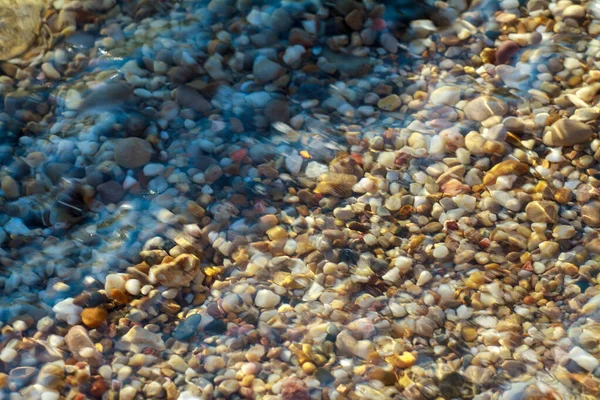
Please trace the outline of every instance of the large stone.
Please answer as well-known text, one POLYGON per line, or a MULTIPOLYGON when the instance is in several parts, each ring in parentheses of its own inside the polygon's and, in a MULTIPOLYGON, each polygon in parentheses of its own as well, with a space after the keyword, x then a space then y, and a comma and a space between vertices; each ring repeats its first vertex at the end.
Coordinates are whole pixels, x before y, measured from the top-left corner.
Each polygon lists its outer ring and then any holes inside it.
POLYGON ((593 132, 592 128, 584 123, 570 119, 561 119, 554 123, 549 130, 546 131, 543 137, 543 141, 545 145, 554 147, 565 146, 571 146, 578 144, 586 143, 593 137, 593 132))
POLYGON ((508 110, 506 103, 502 100, 490 96, 484 95, 472 100, 465 106, 464 111, 467 118, 476 121, 483 121, 493 116, 502 116, 506 114, 508 110))
POLYGON ((103 360, 103 356, 96 348, 89 336, 87 330, 78 324, 77 326, 72 326, 65 337, 65 343, 75 359, 79 361, 84 361, 93 366, 99 366, 103 360))
POLYGON ((196 90, 189 86, 185 85, 182 85, 177 88, 175 93, 176 99, 177 104, 183 108, 189 108, 197 112, 201 113, 205 113, 211 110, 212 106, 208 100, 201 94, 196 90))
POLYGON ((531 222, 540 223, 548 223, 555 224, 558 220, 558 215, 559 207, 557 203, 550 201, 534 201, 529 203, 526 207, 526 213, 528 218, 531 222))
POLYGON ((130 329, 128 333, 123 336, 119 342, 117 342, 116 347, 119 350, 128 351, 132 351, 137 353, 141 352, 146 348, 151 348, 155 350, 162 351, 166 349, 164 342, 159 334, 156 334, 139 326, 135 326, 130 329))
POLYGON ((149 142, 140 138, 131 137, 131 138, 120 139, 115 142, 114 153, 115 160, 122 168, 132 169, 144 166, 149 163, 152 155, 152 148, 149 142))
POLYGON ((200 271, 200 260, 195 256, 191 254, 181 254, 170 262, 162 263, 153 267, 150 271, 150 278, 163 285, 169 287, 188 287, 192 281, 200 271))

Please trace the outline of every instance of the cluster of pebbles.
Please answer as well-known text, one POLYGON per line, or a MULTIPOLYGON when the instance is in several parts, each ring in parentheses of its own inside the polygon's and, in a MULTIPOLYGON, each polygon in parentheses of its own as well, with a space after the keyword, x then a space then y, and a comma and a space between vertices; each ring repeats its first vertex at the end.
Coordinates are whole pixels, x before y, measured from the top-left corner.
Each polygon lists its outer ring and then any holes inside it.
POLYGON ((600 166, 599 109, 600 71, 600 4, 583 0, 542 0, 385 2, 349 0, 326 2, 180 1, 53 1, 49 22, 67 30, 65 37, 44 53, 3 63, 1 128, 0 299, 0 397, 14 399, 283 399, 592 399, 600 396, 600 166))

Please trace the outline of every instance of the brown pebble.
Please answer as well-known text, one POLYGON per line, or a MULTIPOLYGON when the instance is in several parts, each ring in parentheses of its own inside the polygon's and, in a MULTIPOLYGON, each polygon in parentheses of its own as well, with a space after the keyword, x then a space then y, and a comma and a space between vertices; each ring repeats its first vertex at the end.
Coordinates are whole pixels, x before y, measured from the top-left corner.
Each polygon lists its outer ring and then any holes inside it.
POLYGON ((82 311, 81 316, 82 322, 88 327, 93 329, 102 326, 107 319, 108 316, 107 311, 101 308, 87 308, 82 311))
POLYGON ((507 64, 511 59, 521 48, 518 44, 510 40, 506 40, 497 49, 495 55, 495 64, 498 65, 503 64, 507 64))
POLYGON ((583 223, 587 225, 595 228, 600 227, 600 201, 593 201, 586 204, 581 208, 581 215, 583 223))

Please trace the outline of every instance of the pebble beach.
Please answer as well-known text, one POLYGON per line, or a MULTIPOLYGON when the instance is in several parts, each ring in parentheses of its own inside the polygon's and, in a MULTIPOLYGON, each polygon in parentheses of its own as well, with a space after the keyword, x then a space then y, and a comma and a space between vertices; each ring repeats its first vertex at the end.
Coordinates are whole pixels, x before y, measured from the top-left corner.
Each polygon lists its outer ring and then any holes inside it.
POLYGON ((600 0, 341 0, 323 1, 179 0, 0 0, 0 395, 0 400, 201 400, 234 399, 295 400, 557 400, 600 399, 600 0))

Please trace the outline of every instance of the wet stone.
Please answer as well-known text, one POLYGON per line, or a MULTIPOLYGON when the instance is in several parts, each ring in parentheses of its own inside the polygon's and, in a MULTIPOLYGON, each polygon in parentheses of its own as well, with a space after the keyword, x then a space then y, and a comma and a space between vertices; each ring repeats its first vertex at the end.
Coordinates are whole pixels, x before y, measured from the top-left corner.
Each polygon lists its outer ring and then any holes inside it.
POLYGON ((508 110, 506 103, 502 100, 489 96, 482 96, 470 101, 464 109, 465 114, 468 119, 481 122, 493 116, 502 116, 506 114, 508 110))
POLYGON ((536 201, 529 203, 526 207, 526 213, 529 220, 533 222, 545 223, 549 223, 553 224, 558 222, 558 216, 559 206, 555 202, 549 201, 536 201))
POLYGON ((115 161, 122 167, 129 169, 137 168, 145 165, 149 163, 152 155, 152 148, 149 142, 143 139, 132 137, 133 138, 120 139, 115 142, 115 147, 114 151, 115 157, 115 161))
POLYGON ((563 146, 572 146, 576 144, 587 143, 592 137, 594 132, 591 127, 586 124, 585 123, 569 119, 561 119, 553 124, 551 128, 544 134, 543 141, 545 145, 554 147, 563 146))

